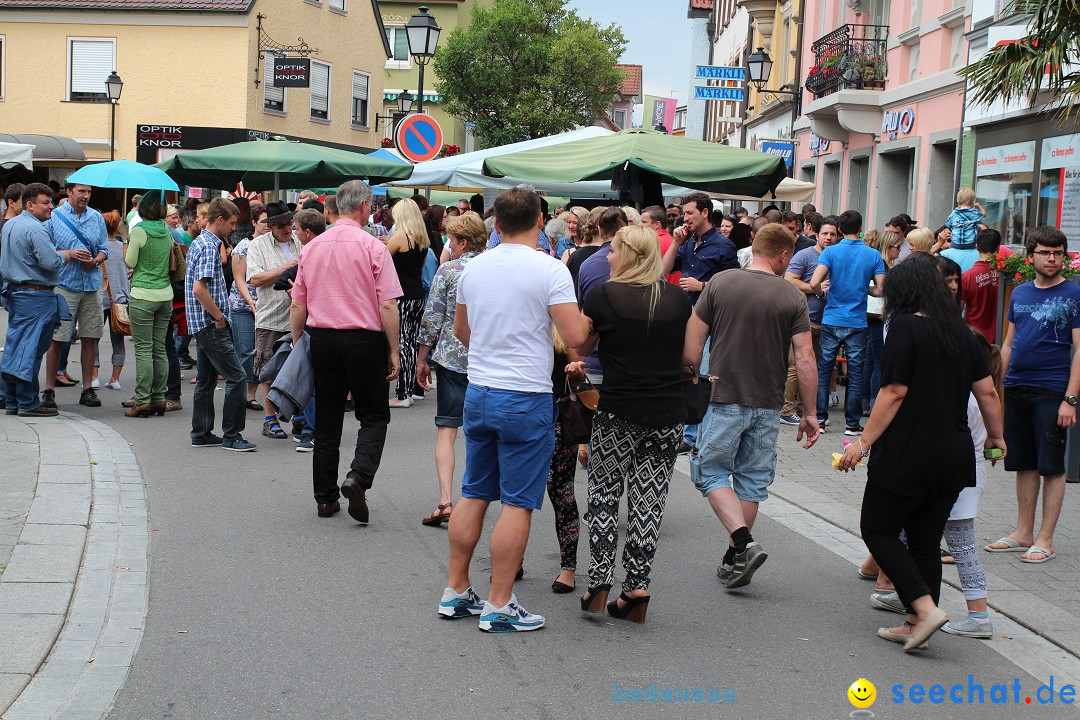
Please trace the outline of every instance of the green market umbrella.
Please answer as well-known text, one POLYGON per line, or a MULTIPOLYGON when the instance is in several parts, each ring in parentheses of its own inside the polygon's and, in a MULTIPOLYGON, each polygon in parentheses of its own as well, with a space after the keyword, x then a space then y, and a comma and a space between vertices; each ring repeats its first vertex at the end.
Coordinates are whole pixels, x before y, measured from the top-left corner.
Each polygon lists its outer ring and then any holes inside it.
POLYGON ((247 188, 272 189, 276 192, 283 187, 306 187, 339 184, 351 179, 366 178, 372 183, 410 178, 413 166, 353 152, 277 138, 269 140, 256 140, 183 153, 153 166, 163 170, 173 179, 185 185, 231 190, 241 181, 247 188))
POLYGON ((763 197, 772 192, 787 175, 783 159, 778 156, 670 135, 650 130, 635 128, 606 136, 589 138, 486 158, 483 165, 483 174, 496 177, 508 176, 541 182, 574 182, 586 180, 612 180, 612 187, 620 190, 626 200, 651 204, 659 197, 661 182, 711 192, 763 197))

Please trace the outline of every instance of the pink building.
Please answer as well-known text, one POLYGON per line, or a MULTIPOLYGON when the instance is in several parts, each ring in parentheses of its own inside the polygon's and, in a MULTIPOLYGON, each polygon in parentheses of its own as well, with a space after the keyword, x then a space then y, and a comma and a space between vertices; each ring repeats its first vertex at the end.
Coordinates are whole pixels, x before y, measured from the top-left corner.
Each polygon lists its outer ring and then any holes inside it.
POLYGON ((795 127, 796 147, 795 177, 817 184, 815 204, 824 215, 854 208, 863 214, 866 228, 882 228, 890 218, 904 211, 932 230, 942 224, 954 205, 957 187, 964 102, 964 80, 956 73, 967 61, 965 34, 971 13, 958 0, 803 0, 803 113, 795 127))

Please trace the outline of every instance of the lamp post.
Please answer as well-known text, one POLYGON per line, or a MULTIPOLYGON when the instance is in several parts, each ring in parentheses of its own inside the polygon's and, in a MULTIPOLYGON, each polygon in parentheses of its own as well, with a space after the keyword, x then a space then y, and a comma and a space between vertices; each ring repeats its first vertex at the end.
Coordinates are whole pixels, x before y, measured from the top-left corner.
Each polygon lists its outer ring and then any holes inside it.
MULTIPOLYGON (((787 86, 774 90, 766 89, 771 72, 773 62, 763 47, 758 47, 756 51, 746 58, 748 80, 759 94, 771 94, 775 97, 779 95, 792 95, 791 131, 788 137, 794 138, 794 125, 798 118, 801 111, 801 102, 802 89, 796 84, 793 89, 783 89, 787 86)), ((793 175, 794 163, 788 170, 789 176, 793 175)))
POLYGON ((419 74, 417 104, 417 113, 423 113, 424 75, 424 70, 435 54, 441 30, 434 17, 428 13, 428 6, 419 6, 419 12, 412 15, 405 27, 410 54, 419 66, 419 74))
POLYGON ((399 120, 411 112, 413 104, 413 96, 405 89, 397 98, 398 107, 396 111, 386 115, 376 115, 375 131, 377 132, 380 120, 395 126, 399 120))
POLYGON ((114 69, 105 81, 107 96, 110 102, 111 106, 110 145, 110 161, 115 160, 115 108, 121 96, 123 86, 123 82, 114 69))

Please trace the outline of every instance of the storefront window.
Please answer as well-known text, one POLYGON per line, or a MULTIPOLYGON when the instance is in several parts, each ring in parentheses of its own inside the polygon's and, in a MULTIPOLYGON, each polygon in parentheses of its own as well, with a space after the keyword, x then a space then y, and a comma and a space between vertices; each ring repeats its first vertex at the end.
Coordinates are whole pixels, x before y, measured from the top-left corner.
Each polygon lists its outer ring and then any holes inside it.
POLYGON ((1080 195, 1080 134, 1045 139, 1043 143, 1039 190, 1037 222, 1041 225, 1052 225, 1062 230, 1068 238, 1080 239, 1080 203, 1075 202, 1080 195), (1070 202, 1063 202, 1066 197, 1070 198, 1070 202))
POLYGON ((1035 141, 1022 143, 979 149, 977 156, 975 191, 978 200, 986 210, 986 224, 1001 233, 1003 243, 1022 245, 1027 226, 1027 220, 1033 199, 1035 141))

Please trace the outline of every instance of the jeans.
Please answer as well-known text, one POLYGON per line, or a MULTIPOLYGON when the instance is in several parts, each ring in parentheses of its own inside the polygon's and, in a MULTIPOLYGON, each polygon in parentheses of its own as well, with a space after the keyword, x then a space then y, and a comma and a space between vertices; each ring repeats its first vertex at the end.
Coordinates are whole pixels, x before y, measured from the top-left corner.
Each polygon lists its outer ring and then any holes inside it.
POLYGON ((231 315, 231 326, 233 343, 242 367, 246 375, 246 382, 250 384, 256 383, 257 379, 254 374, 253 363, 255 324, 254 314, 246 311, 232 310, 231 315))
POLYGON ((315 375, 316 413, 315 445, 312 464, 314 497, 318 503, 333 503, 339 496, 337 476, 346 396, 351 392, 355 409, 355 416, 360 422, 353 458, 350 464, 351 472, 362 487, 370 489, 380 464, 390 416, 388 401, 389 383, 386 379, 388 365, 389 345, 384 333, 365 330, 341 330, 310 328, 312 367, 315 375))
POLYGON ((191 438, 197 440, 206 438, 213 432, 215 421, 214 397, 217 375, 223 376, 226 382, 223 410, 222 435, 225 442, 240 438, 246 422, 246 383, 244 373, 234 348, 229 327, 218 329, 211 325, 195 334, 198 341, 197 376, 193 399, 192 425, 191 438))
POLYGON ((881 364, 884 342, 884 323, 880 321, 868 320, 868 337, 866 346, 867 354, 867 363, 864 367, 863 375, 862 392, 864 410, 870 410, 873 406, 880 388, 881 364))
POLYGON ((67 374, 69 356, 71 345, 76 337, 77 325, 73 319, 69 340, 62 344, 60 358, 57 373, 58 376, 67 374))
POLYGON ((167 330, 165 349, 168 365, 165 400, 181 401, 181 371, 176 346, 175 324, 169 322, 167 330))
POLYGON ((818 376, 817 413, 819 422, 824 422, 828 417, 828 399, 831 374, 834 368, 839 348, 844 346, 847 365, 847 388, 845 400, 845 414, 846 428, 860 427, 862 412, 861 392, 866 341, 868 333, 867 328, 851 328, 823 325, 820 338, 820 354, 818 360, 818 376))
POLYGON ((777 454, 776 445, 779 429, 779 412, 774 409, 757 408, 733 404, 711 403, 701 426, 700 443, 690 457, 691 479, 704 498, 719 488, 731 488, 739 499, 745 502, 763 502, 769 498, 768 489, 774 480, 777 454))
POLYGON ((3 395, 8 409, 28 411, 38 408, 41 404, 39 397, 39 376, 42 360, 51 344, 53 331, 60 321, 56 296, 49 291, 25 290, 10 290, 7 296, 8 330, 4 345, 6 349, 0 367, 3 372, 3 395), (52 319, 47 321, 42 319, 52 312, 52 319), (25 343, 22 347, 17 346, 19 342, 25 343), (18 376, 8 372, 19 372, 18 376))
MULTIPOLYGON (((125 336, 112 330, 111 326, 109 309, 104 309, 104 327, 108 329, 112 349, 111 362, 112 366, 121 366, 125 365, 126 355, 125 336)), ((96 365, 100 368, 100 362, 96 365)))
POLYGON ((176 336, 174 339, 176 352, 177 352, 179 356, 189 356, 189 349, 190 343, 193 337, 191 334, 186 336, 176 336))
POLYGON ((130 297, 129 304, 129 311, 136 362, 136 377, 135 400, 138 405, 164 400, 168 376, 168 360, 165 346, 171 314, 171 301, 148 301, 130 297))

